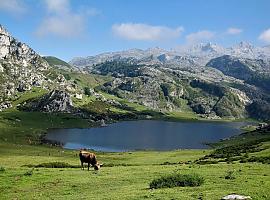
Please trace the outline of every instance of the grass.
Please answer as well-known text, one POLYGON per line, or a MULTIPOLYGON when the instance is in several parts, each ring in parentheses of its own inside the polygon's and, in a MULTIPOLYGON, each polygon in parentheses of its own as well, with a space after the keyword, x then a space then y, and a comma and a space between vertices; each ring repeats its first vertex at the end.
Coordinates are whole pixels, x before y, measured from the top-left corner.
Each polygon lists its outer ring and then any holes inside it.
POLYGON ((196 151, 191 150, 164 152, 143 152, 109 153, 97 152, 98 160, 106 164, 115 163, 115 165, 102 167, 100 171, 96 172, 93 170, 88 171, 77 168, 37 168, 31 169, 22 165, 30 164, 37 165, 47 162, 63 162, 72 165, 79 165, 78 151, 63 150, 55 147, 21 145, 16 146, 12 145, 9 147, 0 147, 0 163, 6 170, 0 174, 0 199, 105 199, 197 199, 201 194, 206 199, 217 199, 234 192, 236 193, 250 195, 255 199, 268 199, 270 194, 268 188, 270 181, 270 168, 264 164, 255 163, 207 165, 183 164, 161 165, 164 161, 171 162, 184 162, 199 157, 203 154, 201 150, 196 151), (154 179, 171 173, 182 174, 198 174, 206 179, 200 187, 193 188, 187 187, 152 190, 149 189, 149 183, 154 179), (225 179, 224 176, 229 170, 234 170, 237 178, 232 180, 225 179), (30 177, 24 174, 32 171, 30 177), (255 186, 260 184, 260 188, 255 186))
POLYGON ((54 66, 52 65, 61 65, 66 66, 71 68, 71 66, 66 62, 60 59, 53 56, 45 56, 43 57, 50 65, 54 66))
POLYGON ((170 120, 174 120, 176 121, 181 120, 197 120, 201 119, 202 121, 202 118, 201 118, 193 112, 189 111, 185 112, 172 112, 166 113, 167 119, 170 120))

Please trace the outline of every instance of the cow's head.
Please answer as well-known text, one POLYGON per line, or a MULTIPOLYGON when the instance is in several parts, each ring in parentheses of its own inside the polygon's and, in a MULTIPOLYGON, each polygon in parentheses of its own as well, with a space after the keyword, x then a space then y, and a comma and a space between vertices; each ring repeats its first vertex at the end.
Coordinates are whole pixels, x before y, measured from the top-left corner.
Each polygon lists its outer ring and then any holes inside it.
POLYGON ((104 165, 102 164, 98 163, 94 165, 94 169, 97 170, 98 170, 104 165))

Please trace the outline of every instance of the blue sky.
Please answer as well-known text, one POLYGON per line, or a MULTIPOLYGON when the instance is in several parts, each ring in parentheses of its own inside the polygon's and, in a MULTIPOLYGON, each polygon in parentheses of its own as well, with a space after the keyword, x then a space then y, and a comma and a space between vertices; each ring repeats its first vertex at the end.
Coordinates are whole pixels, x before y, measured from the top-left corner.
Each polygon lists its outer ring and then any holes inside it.
POLYGON ((131 48, 140 48, 144 49, 157 46, 167 49, 174 48, 180 45, 188 45, 196 43, 209 41, 226 46, 232 45, 241 41, 248 41, 255 45, 261 46, 270 44, 270 0, 135 0, 32 0, 0 0, 0 23, 7 28, 10 33, 18 39, 28 44, 35 50, 42 55, 53 55, 68 61, 74 57, 92 55, 104 52, 123 50, 131 48))

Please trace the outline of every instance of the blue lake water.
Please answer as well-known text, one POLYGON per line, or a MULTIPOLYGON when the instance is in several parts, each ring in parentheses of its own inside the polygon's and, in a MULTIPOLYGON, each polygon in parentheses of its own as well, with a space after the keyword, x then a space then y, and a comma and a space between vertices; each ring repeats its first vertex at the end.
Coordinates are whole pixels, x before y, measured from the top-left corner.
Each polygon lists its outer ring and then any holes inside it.
POLYGON ((211 142, 215 142, 241 133, 240 127, 249 124, 246 122, 176 122, 161 121, 144 120, 140 121, 128 121, 111 124, 105 127, 78 129, 51 129, 46 136, 46 139, 59 142, 63 144, 66 149, 77 149, 84 148, 93 149, 99 151, 115 152, 141 150, 159 150, 164 151, 164 150, 187 149, 205 149, 209 147, 203 143, 211 142))

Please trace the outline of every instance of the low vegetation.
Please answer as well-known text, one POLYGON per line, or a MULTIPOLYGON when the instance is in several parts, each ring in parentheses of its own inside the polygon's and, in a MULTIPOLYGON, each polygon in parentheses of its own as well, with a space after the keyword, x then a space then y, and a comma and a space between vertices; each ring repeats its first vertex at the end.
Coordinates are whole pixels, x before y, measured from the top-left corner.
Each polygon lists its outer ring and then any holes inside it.
POLYGON ((234 171, 230 170, 228 171, 227 172, 224 178, 227 179, 228 179, 232 180, 236 178, 234 174, 234 171))
POLYGON ((149 185, 151 189, 165 188, 180 187, 188 187, 186 186, 192 187, 199 186, 204 183, 204 178, 200 176, 197 174, 172 174, 174 175, 169 175, 161 177, 162 178, 155 179, 152 181, 151 181, 150 185, 149 185))
POLYGON ((4 172, 5 170, 5 168, 1 166, 0 167, 0 172, 4 172))
POLYGON ((244 133, 229 140, 225 140, 211 145, 216 148, 209 154, 201 158, 196 161, 197 164, 216 164, 220 162, 224 162, 231 163, 237 161, 242 163, 251 162, 257 162, 266 164, 270 163, 269 149, 270 141, 270 126, 244 133))
POLYGON ((23 166, 34 168, 79 168, 82 166, 78 165, 73 165, 63 162, 49 162, 47 163, 42 163, 35 165, 30 164, 26 165, 23 166))

